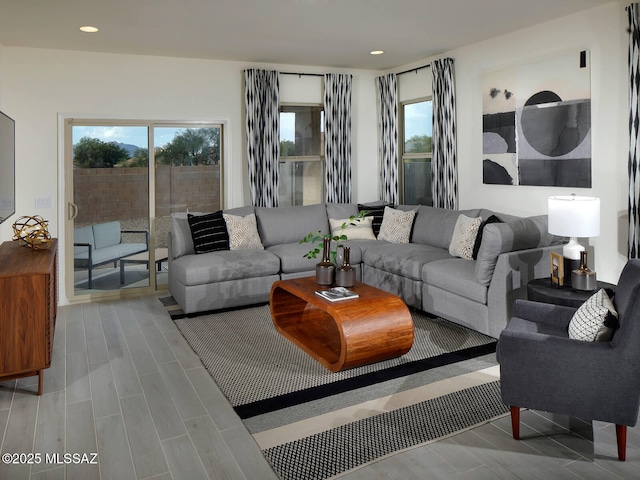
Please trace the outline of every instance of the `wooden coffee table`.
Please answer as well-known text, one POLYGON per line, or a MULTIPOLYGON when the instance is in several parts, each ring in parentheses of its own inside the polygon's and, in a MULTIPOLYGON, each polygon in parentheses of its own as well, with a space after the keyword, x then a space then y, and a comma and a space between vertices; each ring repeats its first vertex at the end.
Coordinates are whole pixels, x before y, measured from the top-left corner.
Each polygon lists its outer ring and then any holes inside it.
POLYGON ((274 325, 280 333, 326 367, 333 372, 400 356, 409 351, 413 343, 414 333, 413 321, 408 308, 400 297, 359 282, 349 289, 359 294, 359 298, 330 302, 316 295, 314 291, 328 288, 317 284, 314 277, 276 281, 272 286, 270 306, 274 325))

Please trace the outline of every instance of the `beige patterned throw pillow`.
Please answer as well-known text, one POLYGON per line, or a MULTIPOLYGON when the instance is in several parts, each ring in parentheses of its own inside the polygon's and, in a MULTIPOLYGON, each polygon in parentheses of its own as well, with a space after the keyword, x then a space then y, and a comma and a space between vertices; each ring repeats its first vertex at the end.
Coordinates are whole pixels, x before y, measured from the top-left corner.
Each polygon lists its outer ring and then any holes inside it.
POLYGON ((416 212, 414 210, 402 211, 385 206, 383 218, 379 233, 377 239, 384 240, 394 243, 409 243, 412 227, 416 212))
POLYGON ((349 240, 362 239, 368 239, 375 240, 376 238, 373 232, 372 225, 373 217, 366 217, 362 218, 357 218, 351 221, 349 218, 343 219, 329 219, 332 235, 337 235, 342 234, 347 235, 349 240), (342 232, 342 225, 346 223, 347 227, 342 232))
POLYGON ((226 223, 229 236, 229 240, 230 250, 253 249, 264 249, 258 233, 255 214, 251 214, 243 217, 224 213, 223 216, 226 223))
POLYGON ((473 218, 460 214, 456 222, 449 248, 449 255, 471 260, 473 257, 473 250, 478 232, 482 221, 482 217, 473 218))

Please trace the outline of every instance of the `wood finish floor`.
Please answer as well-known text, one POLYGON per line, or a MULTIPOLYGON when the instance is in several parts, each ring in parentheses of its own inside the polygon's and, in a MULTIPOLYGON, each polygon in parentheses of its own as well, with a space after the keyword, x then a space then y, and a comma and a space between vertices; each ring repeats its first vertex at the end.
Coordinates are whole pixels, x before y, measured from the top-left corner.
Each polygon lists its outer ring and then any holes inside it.
MULTIPOLYGON (((3 454, 41 454, 17 460, 32 460, 34 464, 0 464, 0 480, 144 479, 172 480, 224 479, 269 480, 277 478, 245 428, 154 295, 149 297, 61 307, 58 313, 52 367, 45 372, 44 395, 36 396, 37 377, 0 383, 0 449, 3 454), (97 463, 79 463, 93 460, 91 453, 97 453, 97 463)), ((598 422, 591 424, 575 419, 525 410, 522 414, 521 441, 512 441, 508 417, 429 445, 402 452, 340 477, 347 480, 432 479, 640 479, 640 427, 629 428, 627 462, 617 461, 614 426, 598 422)))

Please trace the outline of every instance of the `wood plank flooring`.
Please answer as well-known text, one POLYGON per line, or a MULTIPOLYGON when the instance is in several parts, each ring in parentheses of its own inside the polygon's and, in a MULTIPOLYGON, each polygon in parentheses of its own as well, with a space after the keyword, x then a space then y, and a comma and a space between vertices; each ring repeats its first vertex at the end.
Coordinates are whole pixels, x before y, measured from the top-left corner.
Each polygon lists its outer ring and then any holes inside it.
MULTIPOLYGON (((0 451, 4 454, 40 454, 40 461, 33 455, 31 464, 0 464, 0 480, 146 479, 277 480, 249 433, 168 316, 156 296, 60 307, 56 329, 52 366, 45 373, 44 394, 39 397, 33 393, 37 388, 37 377, 0 383, 0 451)), ((588 423, 576 419, 539 412, 522 411, 521 441, 512 440, 507 417, 431 444, 397 454, 340 476, 347 480, 434 479, 640 479, 640 427, 629 428, 627 462, 619 462, 616 457, 615 427, 600 422, 588 423)))

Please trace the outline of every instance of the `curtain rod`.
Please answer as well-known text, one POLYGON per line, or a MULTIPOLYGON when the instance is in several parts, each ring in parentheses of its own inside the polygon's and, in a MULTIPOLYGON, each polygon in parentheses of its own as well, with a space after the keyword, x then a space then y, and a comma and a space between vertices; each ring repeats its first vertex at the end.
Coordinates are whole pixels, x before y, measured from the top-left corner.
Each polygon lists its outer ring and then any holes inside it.
POLYGON ((412 72, 416 72, 421 69, 430 67, 431 65, 430 63, 428 64, 410 69, 397 73, 396 74, 396 75, 400 75, 412 72))
POLYGON ((290 72, 279 72, 279 74, 289 75, 308 76, 313 76, 324 77, 324 74, 312 73, 291 72, 290 72))

